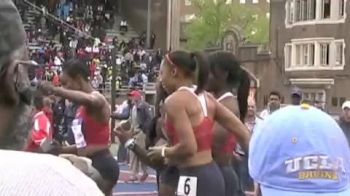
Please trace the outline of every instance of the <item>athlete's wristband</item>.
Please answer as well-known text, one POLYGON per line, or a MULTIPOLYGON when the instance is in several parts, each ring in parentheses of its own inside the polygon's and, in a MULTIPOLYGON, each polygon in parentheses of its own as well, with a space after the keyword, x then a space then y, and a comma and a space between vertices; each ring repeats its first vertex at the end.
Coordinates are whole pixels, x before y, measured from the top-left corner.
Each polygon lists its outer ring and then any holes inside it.
POLYGON ((166 147, 163 147, 161 150, 161 155, 164 159, 165 157, 165 153, 166 147))
POLYGON ((126 141, 128 142, 125 143, 125 147, 126 149, 133 150, 135 146, 135 140, 136 139, 132 138, 126 141))

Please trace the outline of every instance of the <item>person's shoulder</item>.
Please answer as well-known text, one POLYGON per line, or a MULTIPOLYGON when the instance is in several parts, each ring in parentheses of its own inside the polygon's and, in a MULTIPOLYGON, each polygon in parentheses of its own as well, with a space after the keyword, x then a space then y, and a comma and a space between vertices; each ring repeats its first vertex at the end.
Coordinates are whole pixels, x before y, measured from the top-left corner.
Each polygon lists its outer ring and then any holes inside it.
MULTIPOLYGON (((0 173, 9 175, 1 175, 0 180, 6 180, 6 187, 0 188, 1 195, 9 187, 21 187, 21 190, 30 191, 34 191, 38 193, 48 193, 48 195, 59 195, 59 193, 70 196, 71 195, 103 195, 95 183, 84 174, 73 166, 69 161, 52 155, 4 150, 0 150, 0 156, 7 157, 0 162, 0 173)), ((19 192, 20 193, 14 195, 22 195, 24 194, 19 192)))
POLYGON ((186 102, 184 100, 188 99, 188 95, 186 95, 190 92, 182 91, 176 91, 167 97, 164 102, 164 108, 167 112, 168 111, 181 108, 182 107, 183 107, 186 102))

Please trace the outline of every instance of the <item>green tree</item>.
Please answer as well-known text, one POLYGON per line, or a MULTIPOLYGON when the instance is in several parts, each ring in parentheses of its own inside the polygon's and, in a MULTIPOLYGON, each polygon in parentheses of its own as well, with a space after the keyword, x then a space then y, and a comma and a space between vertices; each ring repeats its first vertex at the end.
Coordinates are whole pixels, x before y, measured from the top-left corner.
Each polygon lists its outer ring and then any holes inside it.
POLYGON ((262 44, 266 43, 268 40, 269 21, 265 14, 262 10, 243 5, 235 1, 231 4, 226 4, 226 0, 192 0, 192 4, 195 6, 197 11, 196 16, 185 28, 185 34, 187 38, 186 48, 191 49, 195 49, 200 50, 209 47, 217 45, 226 31, 234 26, 238 26, 244 34, 244 37, 250 42, 262 44))

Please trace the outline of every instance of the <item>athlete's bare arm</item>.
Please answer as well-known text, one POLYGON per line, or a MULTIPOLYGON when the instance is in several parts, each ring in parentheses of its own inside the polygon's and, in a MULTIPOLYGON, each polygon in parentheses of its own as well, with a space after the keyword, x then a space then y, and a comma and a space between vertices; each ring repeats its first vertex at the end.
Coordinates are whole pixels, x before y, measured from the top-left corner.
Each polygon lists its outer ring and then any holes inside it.
POLYGON ((83 105, 90 107, 96 108, 103 107, 105 103, 104 97, 98 93, 86 93, 84 92, 71 90, 60 87, 53 87, 52 90, 53 94, 67 99, 78 104, 83 105))

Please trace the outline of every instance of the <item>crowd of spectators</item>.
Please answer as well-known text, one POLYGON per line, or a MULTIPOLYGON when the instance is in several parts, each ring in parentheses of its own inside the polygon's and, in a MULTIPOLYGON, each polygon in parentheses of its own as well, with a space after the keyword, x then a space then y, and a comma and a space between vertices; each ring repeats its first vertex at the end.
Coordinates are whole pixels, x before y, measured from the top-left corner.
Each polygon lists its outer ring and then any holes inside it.
MULTIPOLYGON (((117 61, 118 67, 117 88, 124 86, 143 88, 150 81, 154 81, 163 53, 159 50, 145 50, 146 36, 143 34, 130 40, 122 40, 117 37, 110 37, 106 36, 106 29, 113 28, 114 19, 113 12, 116 8, 112 6, 109 1, 94 1, 94 2, 74 0, 60 0, 57 4, 53 5, 44 1, 38 0, 34 6, 26 4, 19 5, 24 23, 29 23, 28 17, 29 7, 36 12, 31 11, 33 22, 26 28, 29 50, 31 59, 37 62, 41 66, 35 70, 35 75, 34 80, 47 80, 52 81, 55 85, 59 85, 59 76, 62 64, 67 59, 73 58, 78 58, 85 61, 91 72, 91 82, 96 89, 103 90, 110 86, 113 62, 111 48, 117 48, 118 53, 117 61)), ((154 44, 155 36, 153 33, 151 41, 152 47, 154 44)))

